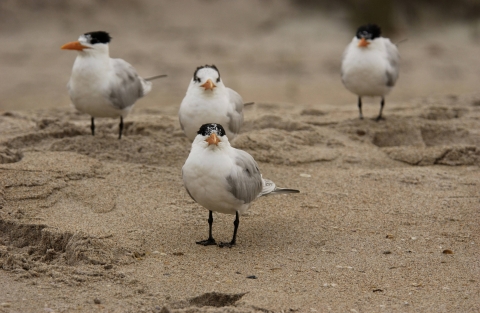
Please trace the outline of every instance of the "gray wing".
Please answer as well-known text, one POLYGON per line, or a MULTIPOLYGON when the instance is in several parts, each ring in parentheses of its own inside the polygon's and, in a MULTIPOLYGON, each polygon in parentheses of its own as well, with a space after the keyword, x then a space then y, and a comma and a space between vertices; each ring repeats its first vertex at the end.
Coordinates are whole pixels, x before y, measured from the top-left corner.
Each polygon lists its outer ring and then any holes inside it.
POLYGON ((397 48, 389 39, 385 38, 385 43, 387 54, 387 58, 389 63, 389 67, 388 67, 386 72, 387 80, 387 86, 392 87, 394 86, 398 78, 399 74, 399 63, 400 57, 399 52, 397 48))
POLYGON ((231 89, 227 87, 226 87, 229 97, 230 104, 231 103, 233 103, 235 109, 233 113, 229 113, 228 116, 230 120, 228 126, 229 130, 235 134, 239 134, 242 124, 243 126, 243 113, 244 103, 242 98, 238 93, 231 89))
POLYGON ((121 59, 112 59, 115 76, 111 83, 108 96, 115 108, 124 109, 134 104, 136 100, 145 95, 143 84, 148 82, 142 82, 143 78, 139 77, 133 66, 121 59))
POLYGON ((353 43, 349 43, 343 52, 342 57, 341 68, 341 72, 340 72, 342 83, 345 84, 345 80, 344 75, 345 74, 344 67, 344 63, 348 53, 351 48, 352 44, 353 43))
POLYGON ((231 193, 238 199, 244 201, 244 203, 249 203, 256 199, 258 195, 262 190, 262 178, 256 162, 251 155, 244 151, 235 149, 236 154, 235 159, 235 163, 237 166, 232 170, 231 174, 227 178, 231 193))

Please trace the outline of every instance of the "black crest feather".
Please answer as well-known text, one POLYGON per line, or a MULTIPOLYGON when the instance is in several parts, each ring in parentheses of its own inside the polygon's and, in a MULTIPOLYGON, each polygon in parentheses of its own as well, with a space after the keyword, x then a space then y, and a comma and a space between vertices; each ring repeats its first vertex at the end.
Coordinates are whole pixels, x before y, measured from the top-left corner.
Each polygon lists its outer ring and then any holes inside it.
POLYGON ((203 136, 208 136, 212 134, 214 131, 220 137, 225 135, 226 134, 224 129, 221 124, 209 123, 208 124, 204 124, 202 125, 197 133, 197 134, 201 134, 203 136))
POLYGON ((211 64, 213 65, 209 65, 201 66, 197 67, 195 71, 193 76, 193 80, 196 82, 200 82, 200 80, 197 75, 197 74, 200 69, 207 68, 211 68, 217 71, 218 75, 217 83, 218 82, 220 81, 220 74, 218 69, 215 65, 211 64))
POLYGON ((111 40, 112 39, 108 33, 104 31, 96 31, 94 32, 89 32, 84 34, 85 36, 88 40, 90 44, 102 43, 105 44, 109 43, 111 40))
POLYGON ((357 31, 356 36, 359 39, 363 38, 372 40, 381 36, 381 29, 378 25, 374 24, 368 24, 366 25, 360 26, 357 31))

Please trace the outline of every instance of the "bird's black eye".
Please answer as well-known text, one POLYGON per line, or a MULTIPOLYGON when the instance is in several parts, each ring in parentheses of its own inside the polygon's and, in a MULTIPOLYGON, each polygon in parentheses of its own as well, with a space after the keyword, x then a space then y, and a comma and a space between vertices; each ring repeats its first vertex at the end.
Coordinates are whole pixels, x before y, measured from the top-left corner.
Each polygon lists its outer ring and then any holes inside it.
POLYGON ((220 81, 220 77, 218 77, 216 81, 218 84, 220 81))
POLYGON ((92 38, 90 42, 91 44, 95 44, 99 42, 97 39, 93 38, 92 38))

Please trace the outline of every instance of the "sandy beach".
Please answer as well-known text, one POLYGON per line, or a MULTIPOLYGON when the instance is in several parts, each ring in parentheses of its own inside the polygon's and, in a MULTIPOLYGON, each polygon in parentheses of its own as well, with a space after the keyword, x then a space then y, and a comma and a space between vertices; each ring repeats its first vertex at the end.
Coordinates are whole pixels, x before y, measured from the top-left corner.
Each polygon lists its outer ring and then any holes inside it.
MULTIPOLYGON (((478 84, 480 78, 479 45, 470 38, 470 27, 457 24, 429 29, 403 29, 394 40, 409 39, 398 47, 402 57, 400 80, 387 100, 382 121, 376 123, 380 99, 365 99, 364 120, 359 120, 355 97, 341 85, 339 70, 342 52, 356 31, 339 17, 305 12, 291 7, 289 3, 198 1, 185 10, 186 1, 162 2, 140 1, 138 6, 123 2, 115 8, 110 1, 100 4, 92 0, 79 5, 18 8, 14 2, 3 3, 0 57, 0 312, 459 312, 480 312, 480 96, 478 84), (224 83, 255 104, 245 109, 245 124, 232 145, 250 153, 257 160, 263 176, 283 187, 299 189, 300 193, 259 198, 241 219, 236 246, 230 249, 194 244, 208 236, 208 212, 186 194, 180 172, 191 147, 179 126, 177 111, 196 66, 214 63, 219 67, 224 83), (118 120, 98 118, 95 137, 90 135, 90 117, 70 107, 66 86, 76 54, 60 50, 61 45, 92 29, 105 29, 112 34, 111 55, 129 61, 143 77, 166 73, 169 77, 154 82, 152 93, 140 100, 125 121, 124 137, 118 141, 118 120)), ((219 242, 231 239, 234 216, 214 214, 214 236, 219 242)))

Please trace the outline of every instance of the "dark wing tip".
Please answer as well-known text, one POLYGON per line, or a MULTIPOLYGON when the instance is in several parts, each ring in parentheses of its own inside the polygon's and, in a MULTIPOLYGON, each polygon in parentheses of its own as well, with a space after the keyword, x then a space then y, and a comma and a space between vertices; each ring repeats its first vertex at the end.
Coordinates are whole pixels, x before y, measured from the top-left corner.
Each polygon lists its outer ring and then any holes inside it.
POLYGON ((300 191, 295 189, 283 188, 277 188, 272 192, 277 193, 300 193, 300 191))

